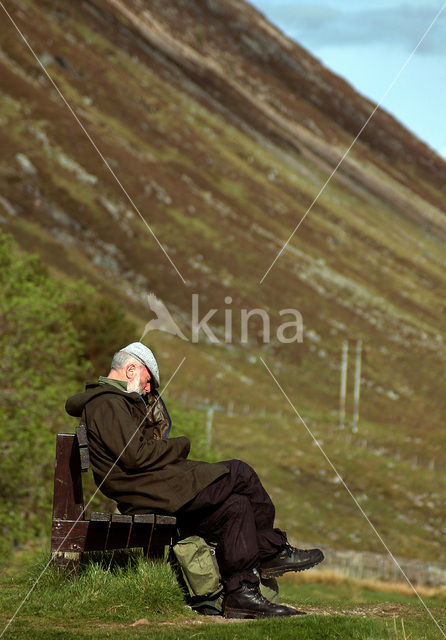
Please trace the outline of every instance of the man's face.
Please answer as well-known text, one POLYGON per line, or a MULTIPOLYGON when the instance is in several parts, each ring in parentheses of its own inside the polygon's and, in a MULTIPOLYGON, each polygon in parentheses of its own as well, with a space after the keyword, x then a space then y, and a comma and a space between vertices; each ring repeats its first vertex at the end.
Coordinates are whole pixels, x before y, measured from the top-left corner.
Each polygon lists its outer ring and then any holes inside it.
POLYGON ((151 386, 150 379, 151 381, 151 376, 147 368, 144 366, 129 365, 127 372, 127 376, 129 379, 127 386, 127 392, 136 392, 142 395, 150 392, 151 386))
POLYGON ((139 379, 142 390, 143 391, 139 391, 140 394, 145 393, 149 393, 151 389, 151 385, 150 380, 151 380, 151 376, 148 370, 145 366, 142 366, 140 372, 139 379))

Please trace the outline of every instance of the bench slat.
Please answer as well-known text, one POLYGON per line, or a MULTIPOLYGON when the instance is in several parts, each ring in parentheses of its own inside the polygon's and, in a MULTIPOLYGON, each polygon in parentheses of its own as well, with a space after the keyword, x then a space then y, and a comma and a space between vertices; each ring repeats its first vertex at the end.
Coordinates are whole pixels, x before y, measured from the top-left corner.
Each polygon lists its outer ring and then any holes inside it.
POLYGON ((129 524, 133 522, 132 516, 130 515, 125 515, 121 514, 113 513, 111 517, 112 524, 113 523, 122 523, 129 524))
POLYGON ((111 513, 96 512, 92 512, 90 516, 90 521, 106 522, 110 521, 111 517, 111 513))
POLYGON ((155 522, 155 515, 153 514, 135 514, 133 517, 135 525, 136 524, 154 524, 155 522))
POLYGON ((76 435, 79 448, 80 462, 82 471, 86 471, 90 469, 91 465, 88 444, 88 439, 87 432, 85 424, 81 423, 76 427, 76 435))
POLYGON ((156 515, 156 524, 168 525, 173 526, 176 524, 176 519, 174 516, 166 515, 156 515))
POLYGON ((80 458, 81 470, 84 471, 88 471, 90 468, 90 458, 88 449, 84 447, 80 447, 79 450, 80 458))
POLYGON ((86 447, 89 445, 88 441, 86 425, 84 423, 80 423, 77 427, 76 429, 76 433, 78 441, 79 446, 86 447))

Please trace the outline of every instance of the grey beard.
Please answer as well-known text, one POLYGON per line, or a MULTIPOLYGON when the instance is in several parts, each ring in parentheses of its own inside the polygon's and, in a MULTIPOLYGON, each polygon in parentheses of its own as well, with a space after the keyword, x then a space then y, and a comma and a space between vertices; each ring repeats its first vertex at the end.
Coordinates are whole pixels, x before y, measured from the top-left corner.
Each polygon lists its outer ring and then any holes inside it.
POLYGON ((127 392, 129 393, 136 392, 140 394, 140 395, 143 393, 144 389, 140 382, 136 377, 134 380, 130 381, 127 385, 127 392))

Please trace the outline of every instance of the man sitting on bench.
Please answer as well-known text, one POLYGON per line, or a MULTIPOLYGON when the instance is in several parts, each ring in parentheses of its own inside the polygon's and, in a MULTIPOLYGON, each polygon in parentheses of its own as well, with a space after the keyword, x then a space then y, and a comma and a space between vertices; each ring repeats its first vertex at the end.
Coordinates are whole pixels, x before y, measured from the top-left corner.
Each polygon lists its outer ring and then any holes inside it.
POLYGON ((97 383, 87 383, 86 391, 67 399, 66 410, 71 416, 81 417, 87 426, 91 463, 96 483, 105 495, 117 501, 121 513, 130 514, 152 512, 176 515, 179 527, 203 537, 217 540, 216 554, 225 589, 224 611, 226 617, 254 617, 291 616, 300 613, 296 609, 270 602, 260 594, 258 575, 252 570, 257 568, 263 577, 279 576, 285 572, 309 569, 324 560, 320 549, 302 550, 289 546, 285 532, 274 527, 275 508, 254 470, 247 464, 239 460, 211 463, 187 460, 191 442, 185 437, 168 438, 171 422, 165 405, 156 390, 160 383, 159 369, 152 351, 138 341, 123 348, 114 355, 108 377, 100 377, 97 383))

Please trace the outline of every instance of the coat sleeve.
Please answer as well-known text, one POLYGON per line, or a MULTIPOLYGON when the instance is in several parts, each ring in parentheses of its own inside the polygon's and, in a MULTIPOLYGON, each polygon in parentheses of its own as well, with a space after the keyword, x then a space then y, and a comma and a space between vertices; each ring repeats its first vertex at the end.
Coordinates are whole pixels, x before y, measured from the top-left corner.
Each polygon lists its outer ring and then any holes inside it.
POLYGON ((98 444, 102 446, 115 461, 119 458, 119 466, 124 467, 130 471, 160 468, 186 458, 190 449, 190 441, 185 437, 147 440, 133 420, 125 399, 115 396, 108 398, 103 398, 98 406, 93 408, 87 420, 89 431, 93 438, 98 438, 98 444))

